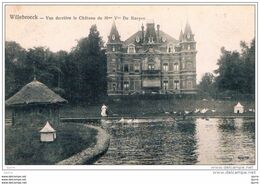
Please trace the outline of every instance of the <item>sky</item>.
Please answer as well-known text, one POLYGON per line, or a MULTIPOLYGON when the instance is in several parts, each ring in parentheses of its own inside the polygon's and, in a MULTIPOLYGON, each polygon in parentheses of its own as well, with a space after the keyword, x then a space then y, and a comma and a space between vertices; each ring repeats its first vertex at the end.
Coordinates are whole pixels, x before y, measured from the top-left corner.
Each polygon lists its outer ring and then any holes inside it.
POLYGON ((247 5, 226 4, 208 5, 195 4, 191 5, 171 4, 165 5, 149 4, 137 5, 98 5, 58 5, 54 6, 46 5, 42 6, 24 5, 7 5, 5 11, 5 41, 15 41, 23 47, 27 49, 39 46, 44 46, 55 52, 61 50, 69 51, 77 44, 77 40, 87 36, 91 25, 96 24, 102 38, 106 42, 114 19, 122 40, 125 40, 141 28, 142 23, 145 25, 147 21, 153 20, 156 25, 160 24, 160 29, 178 40, 180 31, 185 28, 187 20, 191 26, 192 31, 195 35, 195 39, 197 43, 197 81, 200 81, 204 73, 209 72, 213 72, 217 67, 217 61, 220 56, 220 50, 222 46, 229 50, 235 50, 240 51, 240 41, 244 41, 250 43, 255 36, 255 7, 249 4, 247 5), (11 19, 11 15, 38 17, 36 19, 11 19), (131 19, 132 15, 136 19, 131 19), (71 19, 66 18, 71 17, 71 19))

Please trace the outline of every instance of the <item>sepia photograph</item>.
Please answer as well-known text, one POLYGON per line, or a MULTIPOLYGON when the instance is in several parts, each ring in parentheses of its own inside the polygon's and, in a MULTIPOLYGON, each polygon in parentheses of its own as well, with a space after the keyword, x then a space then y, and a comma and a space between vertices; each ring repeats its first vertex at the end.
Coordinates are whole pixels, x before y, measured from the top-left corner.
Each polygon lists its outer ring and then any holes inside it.
POLYGON ((3 50, 4 94, 3 98, 4 108, 3 127, 4 135, 3 166, 62 166, 66 165, 137 166, 209 166, 220 165, 247 166, 251 168, 257 165, 256 126, 256 55, 256 3, 235 4, 164 3, 158 4, 64 4, 60 3, 54 4, 27 4, 11 3, 5 4, 3 22, 4 27, 3 50))

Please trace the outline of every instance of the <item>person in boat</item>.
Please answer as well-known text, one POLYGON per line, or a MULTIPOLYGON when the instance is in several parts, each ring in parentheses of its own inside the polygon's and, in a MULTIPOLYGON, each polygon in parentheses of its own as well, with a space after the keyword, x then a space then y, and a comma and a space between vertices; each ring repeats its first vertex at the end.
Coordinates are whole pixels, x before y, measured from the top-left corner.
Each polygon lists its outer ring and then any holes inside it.
POLYGON ((103 117, 107 117, 108 115, 108 109, 106 105, 104 103, 101 108, 101 116, 103 117))

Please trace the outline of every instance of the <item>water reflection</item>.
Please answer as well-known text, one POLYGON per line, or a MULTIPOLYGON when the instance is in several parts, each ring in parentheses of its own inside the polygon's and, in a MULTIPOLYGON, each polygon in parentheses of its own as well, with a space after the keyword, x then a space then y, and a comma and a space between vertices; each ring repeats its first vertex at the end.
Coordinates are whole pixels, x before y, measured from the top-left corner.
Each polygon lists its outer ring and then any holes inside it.
POLYGON ((254 152, 255 154, 254 147, 255 149, 254 138, 254 129, 252 129, 248 131, 244 131, 244 127, 251 127, 253 123, 252 121, 248 121, 244 120, 241 118, 234 118, 236 119, 223 120, 225 121, 218 120, 220 121, 219 125, 219 133, 220 137, 219 141, 220 145, 219 150, 219 154, 217 158, 217 162, 223 164, 237 164, 235 163, 244 164, 254 164, 255 156, 254 152))
POLYGON ((102 122, 103 126, 107 129, 111 136, 110 146, 106 154, 94 164, 104 164, 117 165, 115 164, 156 165, 162 164, 167 165, 174 165, 211 164, 254 164, 255 158, 254 151, 255 153, 255 136, 254 119, 245 120, 240 118, 234 119, 216 119, 213 118, 208 120, 202 119, 194 119, 173 121, 169 119, 167 121, 163 120, 143 120, 119 122, 118 121, 102 122))

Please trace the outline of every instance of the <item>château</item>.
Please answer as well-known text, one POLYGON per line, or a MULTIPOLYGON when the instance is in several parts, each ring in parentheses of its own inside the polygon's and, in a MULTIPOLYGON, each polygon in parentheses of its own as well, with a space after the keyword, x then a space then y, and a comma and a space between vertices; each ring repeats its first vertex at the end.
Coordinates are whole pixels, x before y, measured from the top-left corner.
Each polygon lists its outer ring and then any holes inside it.
POLYGON ((190 25, 187 21, 184 32, 181 30, 178 40, 169 35, 160 29, 160 25, 155 25, 154 21, 148 21, 145 28, 142 23, 141 29, 124 41, 120 40, 120 35, 114 21, 108 38, 106 54, 107 58, 107 92, 108 96, 115 95, 155 94, 196 94, 196 42, 190 25))

